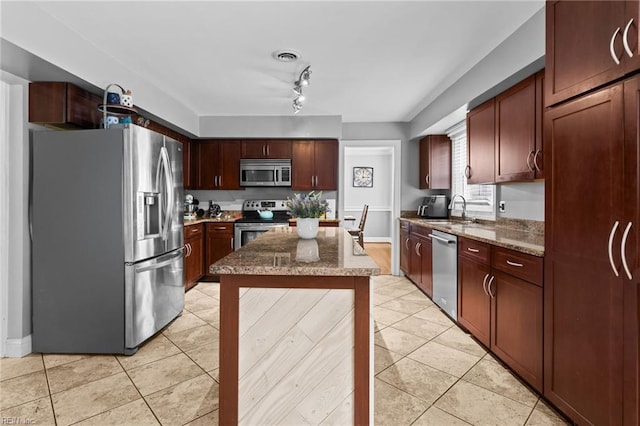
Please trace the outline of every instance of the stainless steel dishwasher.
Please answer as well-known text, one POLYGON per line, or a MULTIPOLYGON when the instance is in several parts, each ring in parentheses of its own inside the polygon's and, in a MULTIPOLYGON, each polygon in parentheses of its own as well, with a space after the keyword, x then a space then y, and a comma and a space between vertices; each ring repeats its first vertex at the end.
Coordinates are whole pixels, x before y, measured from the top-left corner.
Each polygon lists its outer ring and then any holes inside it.
POLYGON ((434 229, 430 235, 432 242, 432 271, 433 293, 433 301, 448 315, 457 322, 457 236, 436 230, 434 229))

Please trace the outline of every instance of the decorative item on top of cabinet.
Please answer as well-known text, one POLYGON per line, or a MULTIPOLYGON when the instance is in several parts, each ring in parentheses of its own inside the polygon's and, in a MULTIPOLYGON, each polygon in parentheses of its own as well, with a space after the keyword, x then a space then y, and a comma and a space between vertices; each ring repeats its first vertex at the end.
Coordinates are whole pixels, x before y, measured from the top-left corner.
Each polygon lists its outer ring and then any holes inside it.
POLYGON ((101 101, 101 97, 67 82, 30 82, 29 87, 29 122, 36 123, 54 129, 94 129, 99 128, 101 114, 96 108, 101 101))
POLYGON ((196 189, 221 189, 234 190, 241 189, 240 182, 239 172, 241 152, 241 144, 240 140, 199 140, 197 146, 197 176, 196 189))
POLYGON ((550 108, 545 113, 546 168, 545 197, 545 282, 544 293, 545 331, 545 368, 544 395, 575 422, 582 424, 601 424, 618 425, 639 423, 640 352, 639 347, 640 260, 637 228, 640 224, 639 193, 640 177, 638 158, 640 139, 638 125, 640 114, 640 74, 632 78, 550 108))
POLYGON ((99 111, 103 112, 102 125, 103 128, 107 128, 114 124, 124 123, 122 124, 132 123, 131 115, 138 113, 135 108, 134 109, 130 90, 126 90, 121 86, 112 82, 105 88, 103 96, 103 102, 97 106, 99 111), (117 87, 120 91, 120 93, 110 92, 112 87, 117 87), (116 118, 114 122, 110 122, 110 118, 116 118), (119 120, 118 117, 124 117, 119 120))
POLYGON ((292 158, 292 140, 268 139, 257 139, 255 140, 242 140, 242 149, 241 158, 254 159, 264 158, 271 159, 288 159, 292 158))
POLYGON ((336 190, 338 177, 338 140, 294 140, 292 146, 292 190, 336 190))
POLYGON ((420 175, 419 188, 424 189, 451 189, 451 141, 447 135, 428 135, 420 140, 420 175))
POLYGON ((196 285, 198 281, 204 274, 204 224, 189 225, 184 227, 184 239, 185 253, 184 257, 185 275, 185 292, 196 285))
POLYGON ((546 66, 548 74, 545 89, 545 106, 550 106, 604 85, 626 75, 630 75, 640 69, 640 17, 638 0, 625 1, 547 1, 546 6, 546 66))

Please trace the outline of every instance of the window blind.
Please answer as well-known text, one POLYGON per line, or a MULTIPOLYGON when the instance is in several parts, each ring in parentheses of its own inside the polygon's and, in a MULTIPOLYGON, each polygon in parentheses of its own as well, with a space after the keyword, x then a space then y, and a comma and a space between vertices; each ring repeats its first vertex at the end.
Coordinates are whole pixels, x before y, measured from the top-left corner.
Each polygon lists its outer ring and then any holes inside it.
MULTIPOLYGON (((467 205, 467 215, 473 217, 478 217, 484 219, 495 220, 495 185, 486 184, 484 185, 468 185, 464 173, 467 163, 467 148, 466 119, 447 129, 446 133, 452 141, 452 197, 457 194, 461 194, 465 197, 467 205)), ((459 216, 462 212, 462 200, 456 199, 454 208, 451 213, 459 216)))

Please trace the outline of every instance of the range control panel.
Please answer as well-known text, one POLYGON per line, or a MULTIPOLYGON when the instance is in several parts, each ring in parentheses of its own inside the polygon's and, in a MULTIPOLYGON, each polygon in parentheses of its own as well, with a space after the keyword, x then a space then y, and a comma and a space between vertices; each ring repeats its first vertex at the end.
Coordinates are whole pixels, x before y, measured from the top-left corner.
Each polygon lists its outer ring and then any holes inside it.
POLYGON ((287 211, 286 200, 246 200, 243 204, 243 211, 250 211, 265 210, 267 209, 273 211, 287 211))

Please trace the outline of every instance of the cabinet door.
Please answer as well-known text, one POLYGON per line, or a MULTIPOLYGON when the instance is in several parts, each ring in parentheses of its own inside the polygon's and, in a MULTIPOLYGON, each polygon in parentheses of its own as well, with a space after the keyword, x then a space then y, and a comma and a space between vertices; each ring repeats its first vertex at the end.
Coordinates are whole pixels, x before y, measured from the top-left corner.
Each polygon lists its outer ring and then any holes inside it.
POLYGON ((541 179, 545 177, 544 172, 544 149, 543 120, 544 106, 544 94, 545 70, 536 73, 536 107, 535 105, 536 124, 535 151, 531 161, 535 169, 535 175, 536 179, 541 179))
POLYGON ((624 287, 624 369, 625 373, 624 420, 626 424, 640 424, 640 340, 640 244, 639 240, 640 232, 640 165, 637 158, 640 153, 640 130, 638 126, 638 117, 640 117, 640 75, 633 79, 625 82, 625 185, 624 200, 625 210, 625 220, 623 224, 625 229, 631 224, 630 230, 624 251, 631 274, 631 279, 626 275, 626 271, 622 271, 624 287))
POLYGON ((315 161, 314 167, 315 173, 315 184, 314 189, 321 190, 337 190, 338 166, 338 144, 336 140, 331 140, 329 141, 315 141, 315 149, 314 147, 315 161))
POLYGON ((538 391, 542 392, 543 374, 542 370, 543 330, 543 304, 542 288, 510 275, 494 270, 493 274, 494 278, 488 290, 491 295, 491 350, 501 359, 538 391))
POLYGON ((535 170, 532 157, 535 155, 536 119, 536 80, 535 74, 497 96, 495 101, 496 115, 495 154, 495 182, 503 182, 525 180, 531 180, 535 178, 535 170))
POLYGON ((314 189, 313 183, 314 185, 315 160, 314 153, 315 145, 313 141, 307 141, 297 140, 292 142, 292 189, 297 190, 310 190, 314 189))
POLYGON ((206 229, 206 241, 205 254, 204 271, 206 275, 210 275, 209 270, 210 265, 216 262, 216 261, 233 252, 233 224, 207 224, 206 229))
POLYGON ((490 323, 491 317, 490 313, 491 303, 490 298, 485 291, 486 285, 489 280, 490 274, 490 265, 479 263, 475 261, 459 255, 458 262, 458 322, 463 326, 481 342, 488 347, 490 346, 490 323))
POLYGON ((494 148, 495 128, 494 124, 495 118, 495 98, 475 108, 467 114, 467 128, 468 160, 465 172, 468 184, 489 183, 494 181, 494 148))
POLYGON ((260 158, 267 158, 266 149, 266 140, 243 140, 241 143, 241 158, 253 159, 260 158))
POLYGON ((267 158, 276 159, 291 159, 292 153, 292 142, 289 140, 266 140, 266 150, 267 158))
POLYGON ((197 282, 204 274, 204 240, 202 236, 185 240, 185 244, 189 245, 188 252, 188 256, 185 257, 185 290, 187 290, 194 286, 197 282))
POLYGON ((421 287, 422 272, 422 268, 421 245, 420 239, 413 235, 410 235, 409 240, 410 255, 410 259, 409 263, 410 271, 409 278, 419 287, 421 287))
POLYGON ((409 232, 401 229, 400 236, 400 268, 402 272, 407 276, 410 272, 409 262, 410 260, 410 249, 409 232))
MULTIPOLYGON (((550 106, 614 80, 624 75, 625 71, 626 54, 623 46, 622 33, 628 21, 625 17, 625 1, 558 1, 546 3, 546 71, 545 106, 550 106), (620 60, 622 65, 617 64, 614 55, 620 60)), ((633 29, 637 31, 638 21, 633 29)))
POLYGON ((615 275, 610 261, 618 271, 621 267, 620 246, 623 225, 615 226, 621 221, 624 189, 623 146, 624 136, 622 83, 553 108, 545 113, 545 161, 546 169, 545 198, 546 216, 545 220, 544 343, 544 395, 575 421, 582 424, 622 424, 623 362, 623 297, 621 279, 615 275), (608 252, 609 238, 616 250, 608 252))
POLYGON ((101 97, 93 94, 72 84, 66 84, 67 92, 66 113, 67 121, 72 124, 82 128, 99 128, 100 120, 103 116, 97 108, 98 104, 102 103, 101 97))
POLYGON ((216 189, 217 177, 219 173, 218 163, 219 159, 219 146, 217 141, 201 141, 198 143, 197 156, 198 163, 197 171, 197 189, 216 189))
POLYGON ((232 140, 228 141, 219 141, 220 148, 219 149, 219 185, 218 189, 224 189, 228 190, 241 189, 240 184, 240 169, 241 145, 240 141, 236 140, 232 140))
POLYGON ((451 141, 447 135, 432 135, 430 139, 429 148, 430 153, 429 154, 429 187, 432 189, 451 189, 451 141))
POLYGON ((430 297, 432 297, 433 293, 432 266, 432 242, 428 239, 421 239, 422 246, 420 246, 421 252, 421 281, 420 288, 430 297))
POLYGON ((181 139, 183 150, 183 187, 186 189, 190 189, 194 186, 194 176, 193 157, 192 152, 193 142, 187 138, 181 139))
POLYGON ((625 63, 625 70, 627 75, 640 69, 640 1, 636 0, 627 0, 625 3, 625 21, 621 24, 624 25, 623 30, 628 28, 627 38, 629 47, 633 56, 629 57, 625 48, 625 55, 624 59, 625 63))
POLYGON ((430 179, 429 172, 430 174, 429 165, 429 137, 427 136, 420 140, 419 147, 419 180, 418 184, 420 189, 429 189, 430 179))

